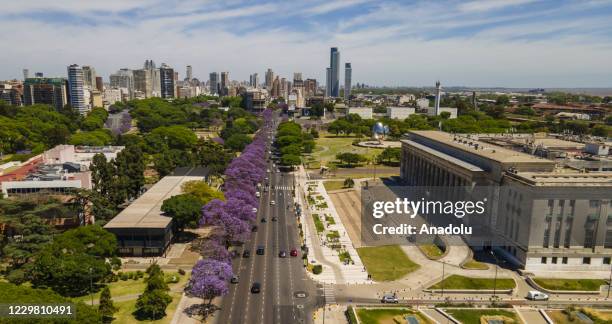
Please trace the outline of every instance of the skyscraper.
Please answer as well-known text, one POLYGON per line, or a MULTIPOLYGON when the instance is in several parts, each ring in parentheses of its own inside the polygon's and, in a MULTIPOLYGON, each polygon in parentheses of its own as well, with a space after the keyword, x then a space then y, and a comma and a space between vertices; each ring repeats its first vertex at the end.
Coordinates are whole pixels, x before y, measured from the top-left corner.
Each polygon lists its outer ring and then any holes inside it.
POLYGON ((96 84, 95 83, 96 77, 96 73, 94 68, 90 66, 84 66, 82 67, 83 71, 84 81, 84 85, 88 87, 91 89, 95 88, 96 84))
POLYGON ((331 80, 331 69, 332 68, 328 67, 326 69, 326 81, 325 96, 331 96, 331 92, 332 87, 331 80))
POLYGON ((101 92, 104 90, 103 78, 100 76, 96 76, 96 89, 101 92))
POLYGON ((229 72, 221 72, 221 95, 227 96, 229 93, 229 88, 230 84, 229 79, 229 72))
POLYGON ((217 72, 211 72, 209 76, 209 81, 210 93, 213 94, 219 94, 219 73, 217 72))
POLYGON ((192 66, 191 65, 187 65, 186 70, 186 77, 187 81, 191 81, 193 78, 192 70, 192 66))
POLYGON ((340 53, 337 47, 332 47, 330 51, 330 70, 328 73, 328 83, 330 84, 329 89, 329 96, 334 97, 339 97, 339 71, 340 53))
POLYGON ((147 98, 152 97, 153 90, 152 77, 152 70, 146 69, 133 70, 134 82, 134 89, 140 92, 147 98))
POLYGON ((164 63, 161 64, 160 71, 160 82, 161 98, 175 98, 175 74, 173 69, 164 63))
POLYGON ((345 72, 344 93, 344 100, 349 102, 351 90, 351 86, 352 70, 351 63, 345 63, 345 72))
POLYGON ((274 78, 274 72, 269 68, 268 68, 265 74, 265 85, 266 89, 271 90, 273 86, 274 78))
POLYGON ((24 67, 23 71, 24 81, 29 78, 29 69, 25 69, 24 67))
POLYGON ((83 70, 80 66, 76 64, 72 64, 67 68, 68 74, 68 89, 70 100, 70 104, 72 108, 76 110, 81 114, 85 114, 89 111, 89 107, 88 103, 85 99, 84 86, 84 81, 83 70))
POLYGON ((130 99, 133 98, 134 86, 133 71, 127 68, 123 68, 115 73, 110 75, 110 87, 117 89, 124 88, 124 93, 128 93, 130 99))
POLYGON ((259 80, 258 75, 259 74, 255 73, 251 75, 250 74, 249 84, 251 87, 256 88, 259 86, 259 80))

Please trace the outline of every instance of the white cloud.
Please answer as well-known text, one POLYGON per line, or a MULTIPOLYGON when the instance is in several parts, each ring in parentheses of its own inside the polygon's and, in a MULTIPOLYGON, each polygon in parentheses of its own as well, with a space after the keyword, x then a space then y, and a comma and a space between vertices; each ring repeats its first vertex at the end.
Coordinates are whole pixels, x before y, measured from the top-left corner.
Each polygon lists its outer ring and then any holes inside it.
MULTIPOLYGON (((569 35, 529 41, 505 40, 512 35, 524 35, 527 31, 544 27, 533 23, 491 28, 471 36, 432 40, 422 37, 436 27, 436 20, 449 29, 464 25, 456 12, 431 12, 433 4, 424 4, 402 7, 388 4, 380 5, 379 10, 363 16, 374 18, 382 12, 387 12, 390 24, 372 27, 365 24, 369 18, 360 17, 343 22, 340 27, 321 26, 303 31, 279 27, 240 34, 233 32, 237 27, 231 18, 241 17, 241 28, 262 16, 269 19, 278 12, 289 12, 283 7, 262 4, 232 9, 215 8, 205 12, 186 13, 178 17, 173 9, 166 13, 169 17, 128 21, 130 27, 108 24, 94 26, 60 25, 25 19, 7 21, 0 19, 0 28, 12 31, 0 34, 0 44, 14 44, 0 50, 0 78, 20 78, 22 68, 52 76, 65 76, 67 64, 92 65, 107 80, 109 74, 122 67, 140 68, 145 59, 153 59, 159 64, 167 62, 183 75, 185 65, 192 65, 196 76, 205 80, 211 71, 229 71, 232 79, 245 80, 253 71, 262 74, 269 67, 288 78, 295 72, 303 72, 304 77, 315 77, 323 84, 325 68, 329 63, 329 46, 339 46, 343 62, 353 62, 353 81, 384 85, 429 85, 439 78, 446 85, 545 87, 589 86, 611 86, 612 64, 612 47, 608 40, 594 37, 569 35), (185 26, 203 21, 214 22, 186 33, 185 26)), ((591 21, 577 20, 567 25, 576 28, 583 25, 605 28, 605 18, 591 21)), ((153 7, 145 16, 158 11, 153 7)), ((191 3, 182 9, 198 5, 191 3)))
POLYGON ((305 14, 323 14, 339 10, 345 8, 350 7, 372 1, 370 0, 336 0, 334 1, 326 1, 322 3, 304 10, 305 14))
POLYGON ((498 10, 503 8, 521 5, 533 2, 536 0, 474 0, 460 5, 459 9, 464 12, 481 12, 494 10, 498 10))

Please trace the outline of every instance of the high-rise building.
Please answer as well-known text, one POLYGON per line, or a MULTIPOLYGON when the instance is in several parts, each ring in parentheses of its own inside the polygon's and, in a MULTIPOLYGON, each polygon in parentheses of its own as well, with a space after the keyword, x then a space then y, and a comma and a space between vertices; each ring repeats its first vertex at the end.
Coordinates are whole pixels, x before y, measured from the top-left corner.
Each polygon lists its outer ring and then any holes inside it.
POLYGON ((192 81, 193 77, 192 71, 192 67, 191 65, 187 65, 186 70, 186 80, 190 82, 192 81))
POLYGON ((350 100, 352 71, 351 63, 345 63, 345 72, 344 93, 344 98, 345 102, 350 100))
POLYGON ((302 73, 294 73, 293 82, 293 89, 301 89, 303 92, 304 82, 302 78, 302 73))
POLYGON ((152 70, 146 69, 133 70, 134 82, 134 89, 142 94, 146 98, 152 97, 153 90, 152 77, 152 70))
POLYGON ((332 47, 330 51, 330 65, 328 73, 327 71, 328 81, 327 79, 328 96, 335 97, 339 97, 339 77, 340 73, 339 71, 340 53, 336 47, 332 47))
POLYGON ((86 101, 85 96, 84 81, 83 70, 80 66, 76 64, 72 64, 67 68, 68 76, 68 89, 71 107, 76 110, 81 114, 86 114, 90 110, 90 106, 88 101, 86 101))
POLYGON ((331 82, 331 68, 329 67, 327 68, 326 69, 326 83, 325 92, 325 96, 331 96, 331 90, 332 86, 331 82))
POLYGON ((161 98, 175 98, 175 74, 173 69, 164 63, 161 64, 160 71, 160 78, 161 98))
POLYGON ((38 78, 43 78, 44 76, 45 75, 41 72, 35 72, 35 77, 38 78))
POLYGON ((271 90, 273 86, 274 79, 274 71, 273 73, 272 69, 268 68, 265 74, 265 85, 266 89, 271 90))
POLYGON ((58 110, 62 109, 68 102, 67 82, 65 78, 29 78, 24 81, 24 105, 43 104, 50 104, 58 110))
POLYGON ((259 80, 258 75, 259 74, 255 73, 251 75, 250 74, 249 82, 249 86, 253 87, 254 88, 258 88, 259 84, 259 80))
POLYGON ((23 72, 24 81, 29 78, 29 69, 25 69, 24 67, 23 72))
POLYGON ((123 68, 115 73, 110 75, 110 87, 117 89, 124 89, 123 92, 128 94, 128 99, 133 98, 134 86, 133 71, 127 68, 123 68))
POLYGON ((96 88, 98 91, 103 92, 104 89, 103 78, 99 76, 96 76, 96 88))
POLYGON ((229 72, 221 72, 221 78, 220 82, 221 82, 220 86, 221 90, 221 95, 223 95, 225 96, 229 94, 230 81, 229 80, 229 72))
POLYGON ((22 106, 23 84, 21 81, 14 80, 12 81, 0 82, 0 101, 3 101, 10 105, 18 106, 22 106))
POLYGON ((210 93, 213 94, 219 94, 219 73, 217 72, 211 72, 209 76, 209 81, 210 93))
POLYGON ((92 89, 96 87, 96 73, 94 68, 90 66, 84 66, 82 67, 84 79, 84 85, 92 89))
POLYGON ((317 91, 317 83, 316 79, 307 79, 304 83, 304 93, 305 97, 310 97, 315 95, 317 91))
POLYGON ((271 96, 274 97, 279 97, 280 95, 280 81, 278 76, 276 76, 272 83, 271 90, 271 96))

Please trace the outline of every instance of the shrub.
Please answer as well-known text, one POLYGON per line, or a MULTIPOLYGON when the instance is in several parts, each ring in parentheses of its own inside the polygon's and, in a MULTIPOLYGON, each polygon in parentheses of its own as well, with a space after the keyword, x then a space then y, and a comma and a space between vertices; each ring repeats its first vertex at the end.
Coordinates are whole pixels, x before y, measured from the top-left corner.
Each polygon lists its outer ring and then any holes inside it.
POLYGON ((185 270, 181 269, 178 269, 178 273, 181 275, 185 275, 186 274, 185 270))
POLYGON ((322 273, 322 265, 314 265, 312 269, 313 273, 314 274, 318 274, 322 273))
POLYGON ((136 277, 139 278, 143 278, 144 276, 144 272, 143 272, 140 270, 139 269, 136 273, 136 277))
POLYGON ((345 315, 349 324, 357 324, 358 322, 356 318, 354 311, 353 313, 353 308, 352 306, 348 306, 345 312, 345 315))
POLYGON ((125 281, 129 279, 129 277, 128 273, 120 273, 120 275, 119 276, 122 281, 125 281))

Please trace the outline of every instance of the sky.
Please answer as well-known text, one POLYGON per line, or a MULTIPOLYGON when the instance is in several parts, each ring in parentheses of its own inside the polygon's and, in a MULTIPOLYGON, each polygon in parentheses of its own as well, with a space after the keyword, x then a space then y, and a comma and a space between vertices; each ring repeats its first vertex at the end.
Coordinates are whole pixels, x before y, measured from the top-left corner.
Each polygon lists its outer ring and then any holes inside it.
POLYGON ((324 85, 325 70, 329 63, 329 47, 339 47, 341 63, 352 62, 353 81, 380 86, 432 86, 437 79, 444 85, 494 87, 612 87, 612 0, 541 0, 443 0, 431 1, 319 0, 297 1, 119 0, 23 0, 3 1, 0 7, 0 79, 22 78, 22 68, 50 76, 65 76, 69 64, 91 65, 108 82, 108 75, 121 68, 141 68, 146 59, 152 59, 159 65, 164 61, 185 77, 185 65, 192 65, 195 77, 206 80, 211 71, 229 71, 231 80, 248 80, 249 74, 258 72, 262 81, 266 69, 271 68, 282 76, 292 78, 293 72, 302 72, 305 78, 315 78, 324 85))

